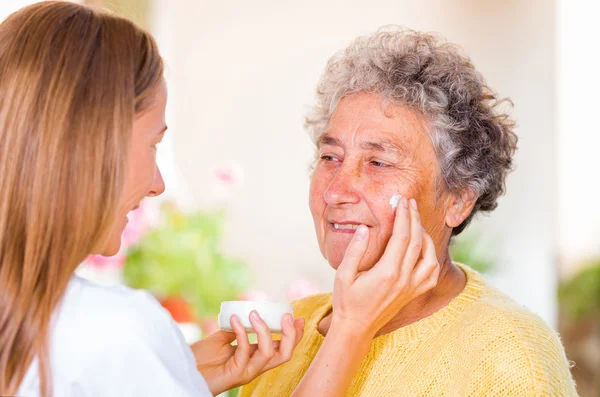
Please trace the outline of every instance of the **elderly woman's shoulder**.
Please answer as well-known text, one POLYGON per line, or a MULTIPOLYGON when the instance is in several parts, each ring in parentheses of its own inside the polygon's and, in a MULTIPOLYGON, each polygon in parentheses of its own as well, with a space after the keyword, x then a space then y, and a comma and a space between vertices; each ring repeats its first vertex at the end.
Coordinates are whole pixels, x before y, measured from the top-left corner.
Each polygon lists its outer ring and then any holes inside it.
POLYGON ((522 336, 533 334, 537 335, 542 334, 556 335, 555 331, 551 329, 543 319, 526 307, 521 305, 504 293, 487 282, 480 274, 465 266, 460 265, 467 275, 468 281, 465 291, 461 294, 463 307, 462 313, 463 321, 482 327, 489 326, 497 333, 504 333, 517 332, 522 336))
POLYGON ((547 334, 556 335, 556 332, 537 314, 526 307, 519 304, 508 296, 492 287, 488 287, 483 292, 476 305, 474 305, 472 314, 478 317, 480 323, 484 324, 488 322, 493 323, 495 328, 500 332, 509 332, 518 331, 520 335, 540 334, 547 334))
POLYGON ((501 395, 502 390, 516 390, 529 393, 521 395, 577 396, 575 384, 570 373, 571 364, 566 355, 559 336, 541 317, 506 297, 501 300, 497 295, 481 296, 480 304, 475 309, 471 317, 471 326, 465 328, 466 350, 471 352, 476 358, 473 373, 475 377, 483 378, 491 373, 494 381, 486 385, 486 391, 481 395, 501 395))
POLYGON ((469 309, 462 312, 462 323, 470 323, 470 330, 476 328, 482 330, 481 337, 497 338, 508 335, 513 335, 523 339, 544 337, 560 344, 557 334, 541 317, 527 308, 519 304, 501 291, 490 285, 477 275, 479 279, 474 281, 480 283, 481 290, 469 309))
POLYGON ((484 281, 478 273, 466 269, 469 281, 466 288, 466 297, 460 315, 453 327, 446 330, 447 337, 453 341, 451 348, 460 356, 472 364, 469 368, 472 374, 472 379, 487 380, 473 385, 476 389, 471 395, 521 395, 576 396, 576 388, 569 370, 571 364, 567 358, 558 334, 539 316, 484 281))
POLYGON ((483 282, 481 294, 473 303, 469 310, 464 311, 459 322, 459 340, 464 341, 464 349, 480 359, 474 361, 482 363, 476 367, 483 372, 493 371, 496 377, 505 378, 508 383, 512 384, 520 382, 524 385, 535 390, 543 390, 546 395, 576 395, 573 381, 569 371, 571 364, 567 358, 559 336, 542 318, 495 288, 483 282), (568 389, 568 393, 562 392, 568 389))

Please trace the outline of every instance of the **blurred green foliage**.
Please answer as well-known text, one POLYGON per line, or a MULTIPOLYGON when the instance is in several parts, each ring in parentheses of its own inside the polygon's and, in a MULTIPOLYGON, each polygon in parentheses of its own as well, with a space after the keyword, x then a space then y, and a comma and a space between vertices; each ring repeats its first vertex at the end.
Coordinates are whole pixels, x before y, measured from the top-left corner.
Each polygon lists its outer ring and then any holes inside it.
POLYGON ((126 283, 134 288, 147 289, 160 299, 170 297, 181 297, 191 304, 196 314, 200 317, 216 316, 219 312, 221 302, 238 298, 241 292, 247 289, 249 277, 246 264, 240 259, 228 256, 222 252, 220 246, 225 218, 225 210, 192 212, 186 214, 168 202, 162 206, 162 221, 161 226, 148 232, 136 246, 129 247, 124 268, 124 278, 126 283))
POLYGON ((453 239, 450 248, 450 255, 453 261, 466 265, 481 273, 485 273, 491 271, 495 265, 495 260, 492 253, 484 247, 479 234, 476 232, 470 230, 464 232, 453 239))
POLYGON ((571 316, 573 319, 578 320, 582 318, 591 316, 596 318, 600 318, 600 260, 591 263, 570 279, 560 284, 558 292, 558 296, 562 307, 566 310, 567 315, 571 316))

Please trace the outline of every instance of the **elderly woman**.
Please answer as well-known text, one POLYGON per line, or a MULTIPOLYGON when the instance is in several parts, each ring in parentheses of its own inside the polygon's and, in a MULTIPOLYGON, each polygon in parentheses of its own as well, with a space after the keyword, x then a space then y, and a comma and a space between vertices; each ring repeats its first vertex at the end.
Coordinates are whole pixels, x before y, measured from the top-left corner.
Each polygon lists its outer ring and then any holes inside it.
MULTIPOLYGON (((465 265, 452 262, 448 249, 451 238, 462 232, 477 213, 493 211, 504 189, 506 177, 511 168, 517 140, 513 122, 500 108, 501 102, 460 49, 433 35, 403 30, 386 30, 357 40, 330 60, 318 87, 318 103, 306 123, 318 150, 311 181, 310 206, 321 251, 332 267, 338 269, 355 230, 363 225, 368 227, 368 244, 357 270, 368 270, 387 256, 388 240, 397 232, 390 203, 418 208, 424 229, 431 235, 441 270, 437 286, 406 304, 385 324, 366 339, 357 339, 346 347, 348 352, 364 349, 364 359, 350 383, 346 396, 575 396, 576 391, 559 337, 541 319, 486 283, 479 274, 465 265)), ((296 314, 306 317, 305 337, 300 343, 292 361, 258 378, 242 390, 242 397, 288 396, 301 381, 321 347, 338 309, 329 294, 314 296, 295 302, 296 314)), ((417 240, 409 240, 409 250, 422 250, 417 240)), ((336 365, 346 365, 341 359, 336 365)))

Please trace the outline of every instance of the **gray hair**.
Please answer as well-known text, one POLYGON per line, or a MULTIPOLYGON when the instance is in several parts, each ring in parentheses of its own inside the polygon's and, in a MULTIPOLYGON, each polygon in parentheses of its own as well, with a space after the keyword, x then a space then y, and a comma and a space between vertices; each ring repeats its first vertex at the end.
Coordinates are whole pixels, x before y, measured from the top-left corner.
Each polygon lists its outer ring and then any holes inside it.
POLYGON ((460 197, 465 191, 470 191, 477 199, 472 212, 467 219, 453 230, 452 234, 456 235, 463 231, 476 213, 493 211, 497 206, 497 200, 505 191, 506 176, 512 169, 512 158, 516 149, 517 137, 514 132, 515 122, 498 106, 505 102, 512 105, 508 99, 499 99, 496 93, 489 88, 482 76, 459 47, 448 43, 437 35, 392 27, 380 29, 375 35, 359 37, 349 47, 333 56, 329 61, 317 89, 317 103, 306 118, 305 125, 315 144, 326 129, 333 111, 342 98, 362 91, 376 93, 392 103, 403 104, 424 116, 432 130, 430 136, 438 159, 442 181, 437 188, 445 188, 460 197))

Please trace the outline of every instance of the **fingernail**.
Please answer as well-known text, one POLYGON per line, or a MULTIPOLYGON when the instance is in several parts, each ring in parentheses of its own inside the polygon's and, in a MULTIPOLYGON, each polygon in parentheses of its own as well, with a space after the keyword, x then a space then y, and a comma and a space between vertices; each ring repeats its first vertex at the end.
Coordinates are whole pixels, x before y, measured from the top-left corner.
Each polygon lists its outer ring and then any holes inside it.
POLYGON ((256 321, 262 321, 262 319, 258 313, 256 312, 258 311, 252 310, 250 314, 251 318, 255 320, 256 321))
POLYGON ((366 238, 368 229, 367 228, 365 225, 360 225, 357 229, 355 233, 355 238, 360 241, 365 240, 366 238))
POLYGON ((231 316, 230 320, 231 322, 240 323, 240 321, 238 317, 235 314, 231 316))
POLYGON ((417 203, 415 199, 413 198, 410 200, 412 208, 415 210, 419 209, 417 207, 417 203))
POLYGON ((287 315, 287 320, 290 325, 293 326, 294 324, 294 320, 292 315, 290 314, 287 315))
POLYGON ((402 200, 404 207, 408 209, 409 207, 409 206, 407 198, 403 197, 402 200))

